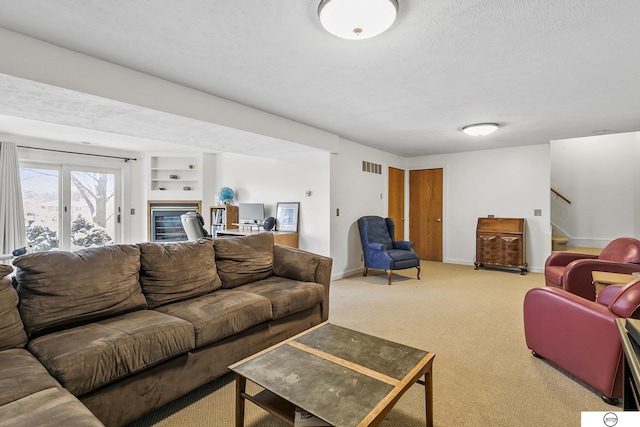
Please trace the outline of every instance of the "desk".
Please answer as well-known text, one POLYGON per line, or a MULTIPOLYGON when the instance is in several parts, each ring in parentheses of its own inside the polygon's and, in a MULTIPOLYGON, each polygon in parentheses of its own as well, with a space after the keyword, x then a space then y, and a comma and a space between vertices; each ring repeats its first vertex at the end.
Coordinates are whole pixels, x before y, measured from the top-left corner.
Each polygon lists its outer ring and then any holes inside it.
POLYGON ((626 274, 616 273, 597 271, 592 271, 592 277, 595 288, 596 296, 596 300, 600 291, 609 285, 616 284, 620 284, 624 285, 636 280, 638 276, 631 274, 626 274))
POLYGON ((298 248, 299 243, 298 232, 271 231, 246 229, 245 229, 229 229, 225 230, 216 231, 215 236, 216 237, 248 236, 263 233, 271 233, 274 237, 274 243, 295 248, 298 248))

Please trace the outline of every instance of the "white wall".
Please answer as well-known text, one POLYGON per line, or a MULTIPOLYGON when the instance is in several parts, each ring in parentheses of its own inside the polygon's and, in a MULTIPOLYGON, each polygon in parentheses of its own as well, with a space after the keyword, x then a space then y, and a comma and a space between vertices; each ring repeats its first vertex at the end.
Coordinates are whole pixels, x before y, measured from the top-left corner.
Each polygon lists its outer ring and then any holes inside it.
MULTIPOLYGON (((301 205, 300 216, 300 245, 302 249, 333 257, 333 279, 361 272, 361 244, 355 220, 364 215, 387 215, 389 166, 407 170, 407 184, 409 169, 442 167, 444 171, 444 262, 472 265, 475 254, 475 229, 477 218, 489 214, 505 217, 527 217, 528 246, 528 262, 532 271, 541 271, 546 257, 550 252, 549 209, 549 146, 545 145, 444 155, 407 159, 342 139, 337 153, 319 152, 314 155, 278 160, 233 154, 203 155, 203 210, 207 218, 208 207, 215 204, 217 191, 221 186, 229 186, 237 192, 236 204, 240 202, 264 202, 267 215, 274 215, 277 202, 299 201, 301 205), (362 160, 382 164, 382 174, 362 172, 362 160), (532 209, 542 209, 543 216, 534 218, 532 209), (312 192, 310 197, 304 196, 307 190, 312 192)), ((133 243, 147 240, 146 187, 147 156, 141 153, 108 150, 0 134, 0 138, 23 145, 133 157, 139 161, 126 162, 81 156, 77 162, 92 162, 104 166, 124 168, 123 186, 127 188, 122 206, 125 219, 124 242, 133 243), (131 207, 135 209, 135 215, 130 214, 131 207)), ((28 158, 56 160, 51 154, 32 150, 22 150, 28 158)), ((405 199, 408 210, 408 186, 405 199)), ((68 162, 69 155, 59 155, 68 162)))
POLYGON ((549 144, 539 145, 411 158, 407 160, 409 170, 443 168, 443 261, 448 263, 467 264, 472 265, 475 257, 475 235, 477 219, 491 214, 497 217, 514 217, 526 219, 527 247, 527 260, 530 271, 543 271, 545 261, 550 252, 551 246, 549 194, 550 171, 549 144), (534 209, 542 209, 542 216, 534 216, 534 209))
POLYGON ((362 251, 359 234, 356 222, 359 217, 366 215, 373 215, 386 216, 388 208, 388 166, 405 169, 406 159, 350 141, 341 139, 339 152, 331 155, 331 201, 330 205, 331 253, 333 260, 333 278, 339 278, 361 272, 363 265, 361 259, 362 251), (362 160, 382 164, 382 174, 376 174, 362 171, 362 160), (339 209, 340 215, 335 213, 339 209))
POLYGON ((570 246, 603 247, 613 239, 623 236, 638 236, 639 216, 638 202, 640 189, 640 133, 621 134, 551 141, 550 147, 551 163, 551 186, 572 202, 569 204, 555 197, 551 197, 552 214, 551 222, 570 238, 570 246))
POLYGON ((279 160, 225 153, 217 155, 216 170, 216 189, 225 186, 232 188, 236 194, 233 204, 244 202, 265 203, 265 215, 276 217, 276 202, 300 202, 299 221, 299 247, 304 250, 328 256, 331 255, 330 244, 330 225, 329 221, 330 189, 329 179, 330 171, 330 154, 326 152, 279 160), (311 191, 311 196, 306 196, 305 191, 311 191))

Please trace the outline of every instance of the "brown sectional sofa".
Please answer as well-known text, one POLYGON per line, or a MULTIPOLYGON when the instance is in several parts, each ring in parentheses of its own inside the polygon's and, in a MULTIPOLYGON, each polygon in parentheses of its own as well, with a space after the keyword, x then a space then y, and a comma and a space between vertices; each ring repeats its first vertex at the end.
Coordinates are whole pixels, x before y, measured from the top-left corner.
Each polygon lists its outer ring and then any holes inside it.
MULTIPOLYGON (((5 277, 0 281, 0 426, 69 425, 97 425, 120 426, 226 373, 229 365, 328 319, 331 259, 274 243, 270 232, 257 235, 225 239, 201 239, 195 242, 175 243, 142 243, 135 245, 114 245, 71 252, 49 252, 24 255, 14 260, 16 271, 12 282, 5 277)), ((10 273, 12 268, 1 271, 0 277, 10 273)))

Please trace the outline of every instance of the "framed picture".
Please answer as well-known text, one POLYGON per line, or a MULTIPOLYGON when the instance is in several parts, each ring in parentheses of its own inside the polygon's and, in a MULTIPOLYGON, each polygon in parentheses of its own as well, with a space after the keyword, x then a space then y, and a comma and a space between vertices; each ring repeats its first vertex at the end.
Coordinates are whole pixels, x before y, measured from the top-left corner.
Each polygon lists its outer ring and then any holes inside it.
POLYGON ((278 231, 283 231, 298 232, 299 206, 299 202, 277 202, 277 208, 276 223, 278 231))

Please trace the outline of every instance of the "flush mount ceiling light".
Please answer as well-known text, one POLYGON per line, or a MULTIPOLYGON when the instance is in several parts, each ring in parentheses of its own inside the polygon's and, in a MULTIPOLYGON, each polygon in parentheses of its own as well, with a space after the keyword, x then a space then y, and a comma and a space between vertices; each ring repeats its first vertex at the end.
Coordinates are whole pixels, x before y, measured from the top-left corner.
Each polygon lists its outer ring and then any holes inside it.
POLYGON ((357 40, 373 37, 387 30, 395 21, 398 10, 398 2, 394 0, 322 0, 318 8, 318 14, 321 24, 328 32, 341 38, 357 40))
POLYGON ((463 127, 462 130, 466 134, 474 136, 484 136, 492 133, 500 127, 497 123, 477 123, 479 124, 474 124, 463 127))

